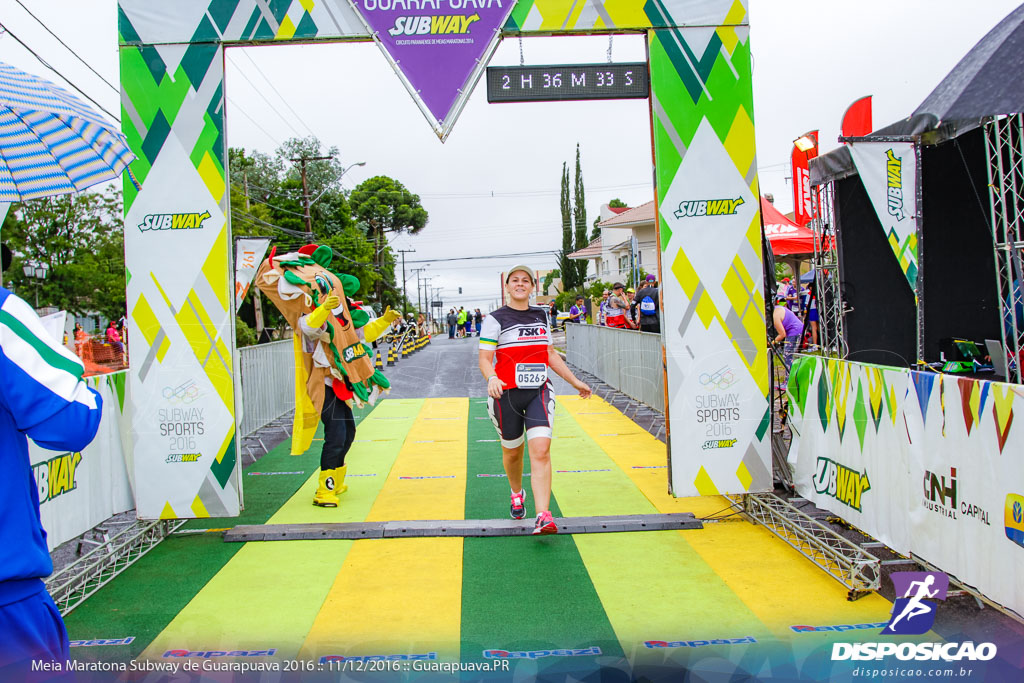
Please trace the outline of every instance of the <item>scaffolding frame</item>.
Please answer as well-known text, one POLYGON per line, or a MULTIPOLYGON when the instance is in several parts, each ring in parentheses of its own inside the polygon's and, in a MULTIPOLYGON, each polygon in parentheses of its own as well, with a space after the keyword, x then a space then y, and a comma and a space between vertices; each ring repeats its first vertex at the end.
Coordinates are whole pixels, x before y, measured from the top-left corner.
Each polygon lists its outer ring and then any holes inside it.
POLYGON ((814 237, 814 253, 812 262, 814 267, 819 321, 819 336, 820 346, 825 355, 837 358, 844 358, 849 354, 844 332, 845 307, 841 292, 834 201, 835 191, 834 180, 815 188, 818 195, 818 214, 810 224, 814 237))
POLYGON ((96 529, 102 540, 86 540, 85 542, 96 545, 93 549, 46 580, 46 587, 63 617, 67 615, 89 597, 112 580, 188 520, 135 520, 123 529, 112 536, 101 526, 96 529))
POLYGON ((1022 289, 1024 285, 1024 112, 1011 115, 995 117, 984 123, 988 174, 988 181, 998 293, 1002 315, 1001 336, 1007 362, 1006 381, 1020 384, 1024 382, 1019 360, 1021 351, 1024 347, 1024 327, 1019 325, 1014 309, 1022 305, 1022 289))
POLYGON ((762 525, 848 589, 847 600, 856 600, 881 587, 882 569, 881 560, 820 522, 773 493, 755 493, 729 498, 733 503, 751 522, 762 525))

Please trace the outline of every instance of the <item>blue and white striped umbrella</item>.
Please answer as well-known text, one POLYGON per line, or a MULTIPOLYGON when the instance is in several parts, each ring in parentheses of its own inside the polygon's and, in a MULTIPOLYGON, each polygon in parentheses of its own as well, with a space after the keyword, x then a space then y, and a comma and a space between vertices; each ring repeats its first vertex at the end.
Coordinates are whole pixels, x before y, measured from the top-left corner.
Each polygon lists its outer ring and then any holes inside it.
POLYGON ((11 202, 80 191, 95 184, 117 178, 134 158, 123 135, 91 108, 64 90, 45 80, 0 62, 0 202, 11 202))

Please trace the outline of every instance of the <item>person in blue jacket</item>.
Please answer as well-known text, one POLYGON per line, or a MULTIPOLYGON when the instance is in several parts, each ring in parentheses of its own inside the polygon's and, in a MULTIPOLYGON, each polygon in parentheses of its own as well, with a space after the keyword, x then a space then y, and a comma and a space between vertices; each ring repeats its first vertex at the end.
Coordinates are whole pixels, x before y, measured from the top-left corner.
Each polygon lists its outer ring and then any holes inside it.
POLYGON ((38 490, 30 462, 27 438, 46 449, 77 452, 90 443, 98 430, 102 409, 101 397, 82 380, 83 366, 77 357, 49 336, 31 306, 0 286, 0 466, 0 603, 0 680, 25 680, 33 660, 59 662, 62 667, 69 658, 69 639, 60 614, 42 581, 53 568, 40 518, 38 490))

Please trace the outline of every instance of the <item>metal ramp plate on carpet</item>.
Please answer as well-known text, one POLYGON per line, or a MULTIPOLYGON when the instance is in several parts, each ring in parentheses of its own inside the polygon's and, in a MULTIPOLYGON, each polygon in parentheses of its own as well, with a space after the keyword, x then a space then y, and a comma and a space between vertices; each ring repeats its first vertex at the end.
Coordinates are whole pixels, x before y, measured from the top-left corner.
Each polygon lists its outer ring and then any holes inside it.
MULTIPOLYGON (((350 523, 240 525, 224 532, 224 541, 229 542, 346 539, 421 537, 479 537, 532 535, 533 520, 494 519, 490 520, 421 520, 350 523)), ((573 534, 702 529, 704 524, 691 513, 555 518, 559 534, 573 534)))

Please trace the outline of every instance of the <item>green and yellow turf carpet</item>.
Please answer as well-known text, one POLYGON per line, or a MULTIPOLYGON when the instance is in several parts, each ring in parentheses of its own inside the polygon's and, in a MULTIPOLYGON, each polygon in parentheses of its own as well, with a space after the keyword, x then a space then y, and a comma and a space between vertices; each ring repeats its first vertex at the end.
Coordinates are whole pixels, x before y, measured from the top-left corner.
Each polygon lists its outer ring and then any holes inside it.
MULTIPOLYGON (((174 535, 66 618, 71 640, 135 637, 128 645, 73 648, 73 657, 92 660, 161 659, 170 651, 274 651, 277 658, 320 662, 322 657, 433 654, 437 661, 483 662, 510 652, 521 672, 570 675, 602 668, 634 672, 646 667, 683 667, 710 656, 745 662, 746 670, 759 670, 762 660, 792 661, 835 640, 878 639, 879 623, 888 620, 890 604, 876 594, 848 603, 846 589, 765 529, 733 517, 698 530, 534 537, 386 539, 224 543, 218 533, 174 535), (755 647, 769 648, 751 659, 755 647)), ((481 398, 383 400, 371 411, 359 411, 357 440, 347 459, 349 488, 336 510, 311 506, 321 441, 302 456, 289 456, 286 442, 245 471, 245 512, 240 518, 191 521, 187 528, 214 528, 237 524, 313 523, 430 519, 494 519, 508 516, 509 488, 502 469, 500 445, 481 398)), ((673 499, 667 492, 665 446, 602 400, 559 397, 552 450, 553 478, 552 512, 556 517, 686 512, 702 517, 727 514, 728 502, 718 497, 673 499)), ((527 478, 528 514, 523 524, 532 525, 532 496, 527 478)))

